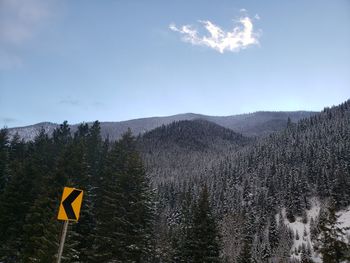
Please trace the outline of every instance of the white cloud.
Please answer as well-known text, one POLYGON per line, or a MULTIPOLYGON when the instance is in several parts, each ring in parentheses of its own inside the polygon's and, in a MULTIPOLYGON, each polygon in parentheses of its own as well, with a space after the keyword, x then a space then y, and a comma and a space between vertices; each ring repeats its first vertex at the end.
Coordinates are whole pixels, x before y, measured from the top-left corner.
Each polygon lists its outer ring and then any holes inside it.
POLYGON ((14 44, 18 45, 32 36, 37 28, 40 22, 44 19, 49 16, 49 3, 53 1, 35 0, 0 0, 0 37, 1 41, 10 44, 14 44))
POLYGON ((182 36, 182 41, 190 43, 193 45, 206 46, 211 48, 223 54, 225 51, 238 52, 252 45, 257 45, 260 43, 258 42, 259 34, 253 31, 253 23, 251 19, 247 16, 240 18, 237 22, 238 24, 234 26, 231 31, 226 31, 209 21, 199 21, 210 35, 201 35, 197 29, 190 25, 186 25, 178 27, 174 24, 170 24, 169 29, 176 32, 180 33, 182 36))
POLYGON ((44 23, 49 16, 49 11, 54 0, 0 0, 0 70, 16 68, 20 67, 22 64, 22 60, 18 55, 20 50, 29 40, 33 38, 35 34, 44 23))

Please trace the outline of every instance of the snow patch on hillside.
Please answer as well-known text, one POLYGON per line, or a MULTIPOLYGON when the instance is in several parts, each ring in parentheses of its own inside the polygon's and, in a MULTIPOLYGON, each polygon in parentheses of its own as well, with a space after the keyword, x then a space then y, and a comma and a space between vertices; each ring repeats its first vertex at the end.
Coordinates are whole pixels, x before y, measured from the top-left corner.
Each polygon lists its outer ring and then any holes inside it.
POLYGON ((350 243, 350 206, 347 209, 337 212, 338 217, 339 216, 338 220, 339 224, 340 222, 339 227, 344 228, 349 228, 349 230, 346 231, 346 238, 348 243, 350 243))
POLYGON ((34 140, 36 136, 40 133, 41 129, 44 129, 45 133, 46 133, 50 136, 51 136, 54 130, 58 125, 57 124, 49 123, 40 123, 35 125, 24 127, 15 128, 9 129, 9 139, 12 140, 17 133, 19 137, 19 138, 25 140, 23 141, 28 142, 34 140))
POLYGON ((294 234, 293 245, 291 249, 291 257, 300 260, 301 254, 301 249, 303 245, 306 248, 310 249, 312 255, 315 262, 322 262, 320 258, 316 255, 313 249, 310 233, 310 225, 311 219, 315 220, 318 216, 320 211, 320 201, 316 198, 312 198, 310 201, 311 206, 310 210, 306 210, 307 222, 303 223, 303 217, 296 217, 296 221, 292 223, 287 220, 285 207, 282 210, 282 214, 284 223, 294 234))
MULTIPOLYGON (((283 221, 286 226, 294 233, 294 237, 293 244, 291 250, 291 258, 294 259, 300 260, 301 256, 301 251, 302 245, 310 249, 312 258, 315 263, 322 263, 321 255, 314 251, 310 233, 310 225, 311 219, 316 222, 320 214, 321 203, 318 198, 313 198, 310 200, 311 208, 308 210, 306 210, 307 219, 307 223, 303 223, 303 217, 296 217, 296 221, 292 223, 287 219, 286 214, 286 210, 284 207, 282 210, 283 221)), ((337 215, 339 215, 338 221, 340 224, 339 226, 343 228, 348 228, 346 236, 347 242, 350 242, 350 205, 348 208, 337 212, 337 215)), ((278 220, 278 213, 275 218, 278 220)))

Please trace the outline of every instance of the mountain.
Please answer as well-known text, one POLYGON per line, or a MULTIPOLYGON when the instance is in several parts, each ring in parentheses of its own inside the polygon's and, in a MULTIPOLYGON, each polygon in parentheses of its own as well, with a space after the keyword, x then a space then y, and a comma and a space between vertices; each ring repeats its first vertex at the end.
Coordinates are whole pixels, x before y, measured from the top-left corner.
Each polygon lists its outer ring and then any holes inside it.
POLYGON ((229 116, 205 116, 206 120, 214 122, 224 127, 231 129, 236 132, 240 133, 246 136, 265 136, 270 134, 284 129, 287 124, 288 118, 295 123, 302 119, 307 118, 311 116, 316 114, 316 112, 302 111, 281 112, 279 111, 274 112, 268 111, 259 111, 259 112, 244 114, 229 116))
MULTIPOLYGON (((192 137, 189 142, 173 151, 168 151, 158 147, 158 151, 143 152, 149 174, 157 186, 160 205, 157 212, 165 223, 158 226, 162 237, 181 230, 174 222, 181 221, 185 193, 191 192, 194 199, 198 196, 201 185, 206 185, 211 192, 211 203, 221 224, 223 240, 223 253, 227 262, 248 262, 237 260, 242 257, 254 259, 252 262, 299 262, 306 257, 311 260, 301 262, 324 262, 320 253, 322 247, 329 246, 320 229, 327 229, 325 221, 330 219, 333 210, 333 225, 349 225, 350 195, 350 99, 339 106, 328 108, 317 114, 296 123, 289 122, 284 129, 265 137, 261 137, 233 148, 224 144, 217 148, 209 147, 211 151, 206 151, 204 146, 194 152, 186 149, 197 149, 191 144, 197 141, 198 145, 202 145, 199 134, 192 137), (338 211, 336 217, 334 211, 338 211)), ((177 129, 175 124, 163 129, 163 134, 169 134, 169 138, 179 136, 189 136, 183 130, 177 129), (170 136, 177 132, 183 135, 170 136)), ((341 240, 350 244, 350 232, 344 228, 343 234, 333 233, 332 241, 341 240)), ((350 248, 346 248, 345 254, 350 256, 350 248)), ((337 249, 327 247, 331 252, 337 249)), ((161 145, 169 143, 165 140, 161 145)))
MULTIPOLYGON (((309 117, 317 113, 315 112, 302 111, 290 112, 269 112, 265 111, 246 114, 227 116, 212 116, 190 113, 176 115, 164 117, 151 117, 118 122, 101 122, 101 134, 104 138, 109 137, 110 140, 117 140, 129 127, 135 135, 141 134, 161 126, 169 124, 175 121, 200 119, 207 120, 247 136, 265 136, 271 133, 284 129, 286 126, 288 118, 290 118, 292 122, 296 122, 301 119, 309 117)), ((26 141, 33 140, 38 133, 42 126, 46 132, 51 135, 53 131, 59 125, 55 123, 43 122, 28 126, 12 128, 9 129, 9 134, 13 136, 16 133, 26 141)), ((70 126, 73 133, 77 130, 78 123, 70 126)))
MULTIPOLYGON (((146 253, 155 257, 150 262, 193 262, 183 259, 199 246, 198 240, 205 240, 207 229, 197 219, 206 217, 197 209, 203 205, 199 198, 206 189, 205 213, 213 224, 219 227, 214 232, 219 231, 222 262, 292 263, 311 262, 347 262, 350 254, 350 190, 350 99, 339 106, 325 109, 321 112, 295 122, 284 119, 277 113, 263 113, 240 116, 245 122, 245 126, 253 133, 259 127, 282 126, 281 130, 274 132, 268 136, 252 137, 243 135, 206 119, 201 115, 182 115, 183 118, 193 117, 193 119, 174 121, 144 132, 134 139, 128 131, 119 142, 102 140, 98 121, 89 127, 84 125, 72 137, 66 125, 61 125, 53 139, 41 132, 32 143, 16 140, 8 141, 7 130, 0 130, 0 237, 0 262, 24 262, 35 259, 39 262, 52 262, 57 249, 57 239, 62 225, 56 220, 58 196, 64 186, 69 185, 84 190, 84 202, 79 223, 71 226, 65 249, 67 257, 80 262, 105 262, 121 258, 139 248, 137 240, 130 243, 119 242, 120 237, 133 237, 135 232, 148 239, 152 237, 152 242, 143 244, 146 253), (155 231, 140 227, 139 220, 143 221, 155 231), (108 255, 112 246, 119 247, 115 255, 108 255), (204 233, 203 238, 194 238, 199 231, 204 233), (139 208, 140 200, 146 205, 139 208), (107 256, 112 260, 100 260, 107 256)), ((226 126, 236 124, 228 117, 212 117, 226 126)), ((56 124, 45 123, 43 127, 48 133, 56 124)))
POLYGON ((194 120, 177 121, 167 125, 163 125, 155 129, 145 133, 141 138, 142 144, 148 144, 144 147, 151 148, 162 148, 171 149, 178 146, 184 150, 204 151, 204 150, 221 148, 222 145, 243 145, 249 141, 248 138, 229 129, 223 127, 215 123, 202 119, 196 119, 194 120))
POLYGON ((207 166, 215 163, 220 159, 224 158, 229 152, 235 152, 243 147, 250 144, 254 139, 246 137, 231 130, 209 121, 200 119, 178 121, 167 125, 163 125, 138 137, 138 147, 148 168, 147 172, 155 185, 161 182, 167 183, 171 181, 177 184, 181 184, 185 180, 197 179, 206 174, 207 166))

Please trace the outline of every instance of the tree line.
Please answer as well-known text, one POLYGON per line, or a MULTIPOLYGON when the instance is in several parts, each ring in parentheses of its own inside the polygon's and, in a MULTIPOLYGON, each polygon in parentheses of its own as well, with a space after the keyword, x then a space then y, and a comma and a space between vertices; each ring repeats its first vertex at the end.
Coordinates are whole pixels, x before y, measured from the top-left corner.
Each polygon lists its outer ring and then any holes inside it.
MULTIPOLYGON (((136 140, 130 132, 125 133, 119 141, 113 142, 101 139, 99 123, 96 121, 93 125, 81 124, 73 135, 66 121, 53 131, 53 136, 49 137, 42 129, 33 142, 25 142, 17 136, 9 139, 7 129, 0 130, 0 262, 55 262, 62 223, 57 220, 58 207, 64 185, 85 190, 79 223, 70 223, 62 262, 159 262, 154 234, 156 230, 155 193, 152 189, 141 158, 136 148, 136 140)), ((207 192, 206 191, 195 212, 209 213, 207 192)), ((199 257, 192 262, 202 262, 202 255, 199 250, 204 251, 202 246, 195 247, 192 242, 192 250, 197 250, 199 257)), ((199 232, 213 221, 209 221, 197 227, 195 233, 199 232)), ((208 250, 215 250, 214 256, 219 257, 218 246, 208 250)), ((198 213, 194 220, 200 220, 198 213)))
POLYGON ((70 186, 85 190, 79 223, 70 223, 63 262, 232 262, 236 263, 255 262, 312 262, 312 256, 319 252, 325 262, 340 262, 350 256, 349 247, 344 239, 345 230, 338 227, 336 211, 348 207, 350 198, 350 100, 336 107, 327 108, 321 113, 296 123, 288 122, 285 130, 263 138, 247 138, 204 120, 177 122, 134 138, 129 130, 119 141, 102 140, 99 121, 89 125, 82 123, 73 134, 65 121, 49 136, 42 130, 33 141, 25 142, 18 136, 9 137, 6 128, 0 131, 0 262, 55 262, 62 223, 56 219, 63 186, 70 186), (310 224, 309 234, 312 241, 292 250, 294 240, 300 238, 301 233, 293 233, 284 223, 284 215, 291 224, 302 217, 304 223, 310 219, 305 214, 311 207, 310 200, 315 197, 321 201, 321 213, 310 224))
MULTIPOLYGON (((174 234, 180 217, 184 200, 183 193, 190 189, 194 197, 198 197, 201 184, 206 183, 210 193, 213 211, 219 221, 222 238, 222 256, 229 262, 241 262, 238 258, 248 258, 249 262, 290 262, 293 255, 295 261, 308 257, 310 261, 313 255, 319 254, 321 259, 326 252, 321 252, 321 246, 315 245, 320 232, 323 214, 327 214, 329 210, 339 211, 348 207, 350 202, 350 100, 339 105, 325 109, 318 114, 295 123, 289 120, 284 130, 266 137, 253 139, 237 145, 228 141, 222 144, 223 133, 212 131, 213 137, 207 138, 202 136, 205 126, 194 122, 179 122, 172 125, 178 130, 187 129, 187 137, 200 137, 202 148, 184 147, 178 135, 165 140, 167 147, 163 147, 159 140, 162 136, 161 129, 154 130, 157 134, 152 139, 150 131, 145 141, 154 146, 142 151, 151 177, 155 179, 160 203, 157 207, 160 220, 161 238, 174 234), (292 250, 294 243, 298 236, 285 226, 284 217, 292 224, 301 218, 305 225, 310 224, 312 229, 305 234, 311 235, 311 239, 304 242, 305 247, 301 245, 292 250), (321 213, 312 220, 306 216, 315 197, 321 204, 321 213), (221 148, 210 147, 213 138, 220 142, 221 148)), ((337 236, 346 242, 350 239, 333 232, 333 240, 337 236)), ((343 254, 350 255, 348 246, 343 254)), ((299 238, 303 238, 303 233, 299 233, 299 238)), ((341 251, 345 247, 332 250, 341 251)), ((169 258, 167 262, 173 262, 169 258)))

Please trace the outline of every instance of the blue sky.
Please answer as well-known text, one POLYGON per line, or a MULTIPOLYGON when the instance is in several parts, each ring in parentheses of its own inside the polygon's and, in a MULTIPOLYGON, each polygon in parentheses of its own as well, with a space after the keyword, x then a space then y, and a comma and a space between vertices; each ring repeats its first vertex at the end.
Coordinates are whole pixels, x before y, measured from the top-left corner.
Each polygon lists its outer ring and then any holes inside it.
POLYGON ((0 126, 21 126, 44 121, 61 122, 66 119, 71 123, 95 120, 114 121, 153 116, 161 116, 190 112, 212 115, 229 115, 262 110, 320 110, 324 107, 341 103, 350 97, 350 2, 346 0, 242 1, 193 1, 75 0, 0 0, 0 126), (238 45, 231 48, 225 44, 234 42, 238 45), (206 25, 212 25, 211 30, 204 29, 206 25), (218 38, 215 34, 218 30, 222 33, 218 38), (192 31, 186 33, 186 28, 192 31))

